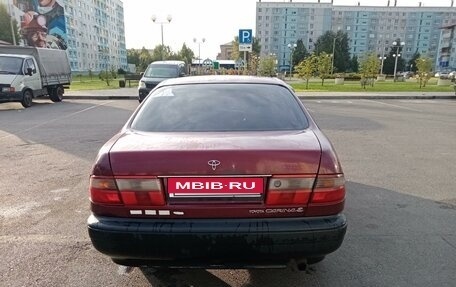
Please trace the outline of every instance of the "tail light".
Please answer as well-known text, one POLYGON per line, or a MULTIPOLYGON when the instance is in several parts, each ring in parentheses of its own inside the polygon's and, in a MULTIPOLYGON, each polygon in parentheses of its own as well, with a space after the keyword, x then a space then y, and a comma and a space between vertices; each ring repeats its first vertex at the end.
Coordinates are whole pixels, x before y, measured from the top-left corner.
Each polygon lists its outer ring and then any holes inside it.
POLYGON ((314 189, 306 212, 306 216, 321 216, 335 214, 339 213, 343 210, 344 206, 345 198, 345 180, 343 174, 336 174, 332 175, 318 175, 316 180, 314 189))
POLYGON ((322 203, 324 204, 334 202, 339 202, 345 198, 345 180, 343 174, 338 174, 336 175, 319 175, 316 181, 314 189, 312 196, 311 203, 316 203, 314 204, 322 203))
POLYGON ((113 205, 118 205, 122 204, 120 197, 114 178, 96 177, 90 177, 90 198, 93 203, 113 205))
POLYGON ((342 211, 344 205, 345 193, 345 182, 343 174, 323 175, 319 174, 317 177, 295 176, 275 176, 270 179, 266 199, 266 205, 302 205, 307 206, 306 216, 318 216, 336 214, 342 211))
POLYGON ((96 204, 113 205, 138 206, 161 206, 165 204, 165 199, 160 180, 156 178, 124 178, 100 177, 92 176, 90 182, 90 187, 91 201, 96 204))
POLYGON ((309 200, 314 182, 314 177, 308 178, 304 177, 282 176, 278 176, 276 177, 272 177, 269 182, 268 191, 266 198, 266 205, 306 205, 309 200))

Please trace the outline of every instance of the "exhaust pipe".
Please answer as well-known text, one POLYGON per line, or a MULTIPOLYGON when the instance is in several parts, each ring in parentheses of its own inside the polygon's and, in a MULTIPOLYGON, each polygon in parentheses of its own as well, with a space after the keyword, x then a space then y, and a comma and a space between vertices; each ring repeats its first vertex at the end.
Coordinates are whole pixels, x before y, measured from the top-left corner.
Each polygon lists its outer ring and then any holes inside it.
POLYGON ((292 259, 288 264, 288 268, 294 272, 302 271, 306 271, 308 266, 307 261, 307 259, 304 259, 296 261, 297 260, 292 259))

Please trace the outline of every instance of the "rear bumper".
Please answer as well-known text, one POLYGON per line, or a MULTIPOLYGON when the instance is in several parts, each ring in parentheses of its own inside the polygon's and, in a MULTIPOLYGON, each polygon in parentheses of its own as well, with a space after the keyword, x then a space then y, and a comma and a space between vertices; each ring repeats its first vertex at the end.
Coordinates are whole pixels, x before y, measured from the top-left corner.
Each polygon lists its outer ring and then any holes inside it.
POLYGON ((109 256, 117 263, 124 265, 138 266, 185 267, 227 267, 284 266, 293 260, 299 262, 306 258, 323 256, 332 252, 339 248, 342 243, 347 227, 346 217, 340 214, 335 216, 310 218, 248 219, 160 220, 137 220, 90 216, 88 220, 88 231, 94 247, 100 252, 109 256))

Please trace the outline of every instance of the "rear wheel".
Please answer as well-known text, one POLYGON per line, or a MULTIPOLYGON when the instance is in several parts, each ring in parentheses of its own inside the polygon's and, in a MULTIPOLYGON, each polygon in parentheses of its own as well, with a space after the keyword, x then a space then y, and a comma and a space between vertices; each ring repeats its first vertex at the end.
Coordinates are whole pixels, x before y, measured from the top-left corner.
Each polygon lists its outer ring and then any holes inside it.
POLYGON ((23 97, 21 101, 21 103, 24 108, 27 108, 31 106, 33 102, 33 95, 31 91, 32 90, 25 90, 23 93, 23 97))
POLYGON ((51 101, 56 102, 61 102, 63 99, 64 90, 62 86, 59 86, 51 90, 49 94, 51 101))

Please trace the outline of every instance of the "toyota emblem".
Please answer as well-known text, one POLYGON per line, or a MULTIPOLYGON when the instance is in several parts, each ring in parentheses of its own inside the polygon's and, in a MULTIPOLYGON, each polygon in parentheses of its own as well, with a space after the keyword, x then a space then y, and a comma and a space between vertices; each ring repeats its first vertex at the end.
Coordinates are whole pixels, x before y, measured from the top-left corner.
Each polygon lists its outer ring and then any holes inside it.
POLYGON ((214 172, 219 165, 220 165, 220 161, 216 160, 212 160, 208 161, 208 166, 209 164, 212 168, 213 171, 214 169, 214 172))

